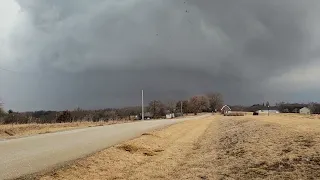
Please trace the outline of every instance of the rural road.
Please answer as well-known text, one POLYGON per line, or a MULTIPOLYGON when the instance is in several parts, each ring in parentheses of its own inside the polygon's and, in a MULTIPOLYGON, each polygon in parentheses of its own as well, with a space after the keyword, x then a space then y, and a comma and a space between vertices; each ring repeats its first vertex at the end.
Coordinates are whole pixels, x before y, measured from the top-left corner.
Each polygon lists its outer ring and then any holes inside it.
POLYGON ((0 179, 10 179, 20 177, 20 176, 33 173, 47 169, 68 161, 74 160, 119 143, 139 136, 143 133, 146 132, 169 125, 188 120, 203 118, 209 115, 203 115, 201 116, 170 120, 154 120, 137 122, 133 123, 119 124, 75 130, 46 134, 33 136, 10 140, 0 141, 0 179))

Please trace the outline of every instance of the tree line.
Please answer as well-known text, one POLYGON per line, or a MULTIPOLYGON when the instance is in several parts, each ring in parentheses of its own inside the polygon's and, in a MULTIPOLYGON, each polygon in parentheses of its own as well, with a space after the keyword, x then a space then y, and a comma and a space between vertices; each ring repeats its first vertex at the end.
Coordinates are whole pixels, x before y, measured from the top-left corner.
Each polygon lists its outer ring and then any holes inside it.
POLYGON ((277 110, 282 113, 299 113, 299 110, 304 107, 305 107, 309 108, 312 114, 320 114, 320 103, 313 102, 311 103, 293 103, 283 102, 277 103, 273 106, 267 106, 269 105, 268 102, 267 103, 257 104, 256 104, 249 106, 244 106, 238 105, 234 106, 230 106, 233 111, 239 111, 254 112, 260 110, 266 110, 268 109, 273 110, 277 110))
MULTIPOLYGON (((48 111, 40 110, 42 111, 24 112, 16 112, 12 110, 5 112, 1 106, 0 109, 0 124, 17 124, 40 123, 56 123, 73 122, 90 121, 94 122, 103 121, 130 120, 134 120, 137 115, 141 114, 141 106, 133 106, 135 107, 114 108, 110 108, 95 110, 86 110, 79 108, 73 110, 59 111, 48 111)), ((197 114, 203 112, 211 112, 217 110, 223 106, 223 98, 222 94, 218 93, 210 93, 203 95, 197 95, 185 100, 175 101, 163 102, 159 100, 154 100, 150 102, 145 109, 146 112, 151 114, 153 118, 164 118, 166 114, 173 113, 179 116, 184 114, 189 113, 197 114), (181 108, 183 113, 181 115, 181 108)))

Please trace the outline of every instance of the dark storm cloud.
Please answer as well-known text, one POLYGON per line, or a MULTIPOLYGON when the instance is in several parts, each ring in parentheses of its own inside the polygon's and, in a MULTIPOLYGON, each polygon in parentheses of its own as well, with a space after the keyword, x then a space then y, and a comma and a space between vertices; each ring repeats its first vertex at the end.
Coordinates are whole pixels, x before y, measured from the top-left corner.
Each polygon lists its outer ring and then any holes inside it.
POLYGON ((317 26, 319 2, 313 1, 284 0, 280 2, 275 0, 266 1, 262 0, 182 0, 170 1, 130 0, 120 1, 92 0, 48 1, 38 0, 26 1, 18 0, 26 20, 24 26, 11 37, 11 45, 16 51, 15 61, 20 69, 33 72, 41 75, 13 75, 7 72, 1 76, 7 87, 1 89, 10 106, 22 109, 49 108, 60 109, 77 107, 92 108, 132 105, 139 104, 140 89, 145 89, 147 99, 161 99, 166 100, 184 98, 192 95, 215 91, 223 92, 228 103, 246 104, 268 100, 272 101, 283 96, 283 92, 276 92, 268 84, 269 80, 311 61, 318 57, 314 30, 317 26), (20 87, 27 81, 29 87, 20 87), (9 82, 4 78, 12 78, 9 82), (21 94, 12 98, 13 94, 21 94))

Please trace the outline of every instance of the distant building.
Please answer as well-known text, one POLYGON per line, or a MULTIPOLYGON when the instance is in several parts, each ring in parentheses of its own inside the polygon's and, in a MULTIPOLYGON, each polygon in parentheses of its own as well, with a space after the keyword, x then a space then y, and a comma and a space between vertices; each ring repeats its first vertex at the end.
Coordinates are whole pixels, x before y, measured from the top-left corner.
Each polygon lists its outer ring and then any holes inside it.
POLYGON ((168 110, 164 113, 166 114, 166 119, 170 119, 175 118, 175 114, 168 110))
POLYGON ((309 108, 305 107, 304 107, 300 109, 299 112, 301 114, 311 114, 311 112, 309 108))
POLYGON ((276 114, 281 113, 277 110, 257 110, 259 111, 255 111, 259 114, 269 114, 267 113, 272 114, 276 114))
POLYGON ((231 112, 231 108, 227 105, 225 105, 221 108, 221 112, 222 114, 226 114, 230 112, 231 112))
POLYGON ((170 119, 175 118, 175 114, 173 113, 168 113, 170 114, 166 114, 166 119, 170 119))

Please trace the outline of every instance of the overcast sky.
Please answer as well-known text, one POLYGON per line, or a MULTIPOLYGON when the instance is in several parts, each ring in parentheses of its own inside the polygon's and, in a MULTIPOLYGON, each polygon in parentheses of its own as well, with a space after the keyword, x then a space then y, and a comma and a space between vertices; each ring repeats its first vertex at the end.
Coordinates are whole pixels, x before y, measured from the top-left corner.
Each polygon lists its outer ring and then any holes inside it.
POLYGON ((248 105, 254 103, 285 101, 296 101, 301 102, 320 101, 320 84, 318 78, 320 74, 320 0, 159 0, 16 0, 1 0, 0 5, 0 98, 5 104, 6 109, 25 110, 53 109, 94 108, 116 107, 140 104, 140 89, 145 89, 146 101, 157 99, 163 100, 178 99, 209 92, 221 92, 228 104, 243 104, 248 105))

